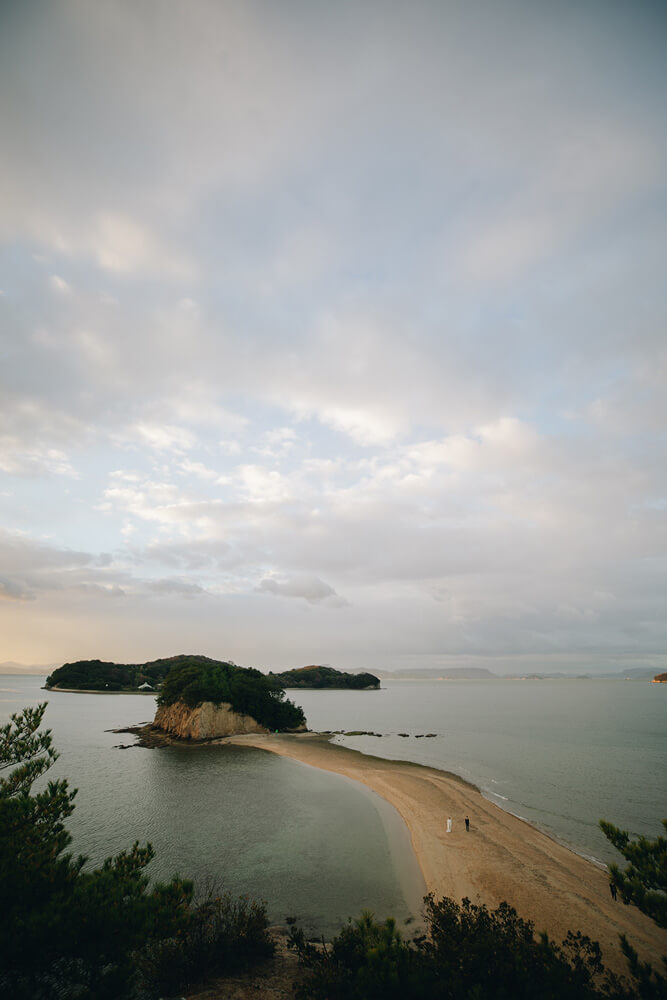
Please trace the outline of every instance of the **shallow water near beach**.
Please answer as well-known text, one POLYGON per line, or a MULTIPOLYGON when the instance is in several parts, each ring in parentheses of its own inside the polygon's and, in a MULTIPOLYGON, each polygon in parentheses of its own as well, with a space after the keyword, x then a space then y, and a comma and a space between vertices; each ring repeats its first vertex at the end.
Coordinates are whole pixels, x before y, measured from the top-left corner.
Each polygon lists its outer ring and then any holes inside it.
MULTIPOLYGON (((392 914, 402 921, 418 914, 423 885, 409 846, 407 831, 392 807, 355 782, 275 755, 240 747, 174 747, 161 750, 117 749, 118 744, 133 744, 134 736, 105 731, 150 720, 154 712, 153 696, 52 694, 39 690, 44 678, 7 676, 0 679, 0 720, 27 704, 49 700, 45 723, 52 728, 61 757, 51 775, 66 776, 80 792, 70 825, 75 848, 96 863, 138 840, 153 842, 157 856, 151 867, 153 878, 166 878, 177 872, 201 883, 212 877, 234 893, 267 900, 271 921, 280 922, 293 915, 308 929, 329 933, 366 907, 380 917, 392 914)), ((636 833, 655 837, 667 812, 667 686, 617 681, 544 680, 532 681, 383 682, 382 691, 289 691, 288 695, 303 706, 312 730, 370 730, 382 736, 336 736, 337 741, 368 754, 415 761, 455 773, 478 786, 490 800, 537 825, 581 853, 605 863, 618 857, 596 826, 602 816, 636 833)))
POLYGON ((234 746, 169 747, 158 750, 116 747, 135 743, 134 735, 106 730, 151 720, 155 710, 154 697, 135 695, 54 694, 40 690, 43 678, 7 676, 0 678, 0 723, 25 705, 49 700, 44 723, 51 728, 60 757, 48 777, 67 777, 71 787, 78 788, 74 813, 69 821, 74 853, 84 853, 94 865, 108 856, 129 848, 135 840, 151 842, 157 854, 148 871, 154 880, 167 879, 176 873, 193 878, 200 887, 212 883, 235 894, 267 901, 270 920, 278 924, 293 915, 306 930, 329 934, 366 907, 381 917, 395 915, 401 923, 418 916, 424 888, 404 824, 389 804, 355 782, 266 752, 234 746))
POLYGON ((601 817, 633 832, 653 838, 662 832, 661 819, 667 816, 667 686, 643 681, 546 679, 537 681, 487 680, 483 681, 383 682, 383 689, 354 695, 339 691, 302 691, 298 698, 313 729, 371 730, 383 736, 337 736, 336 741, 369 754, 413 761, 453 772, 476 785, 489 800, 534 824, 583 855, 607 863, 621 858, 598 829, 601 817))

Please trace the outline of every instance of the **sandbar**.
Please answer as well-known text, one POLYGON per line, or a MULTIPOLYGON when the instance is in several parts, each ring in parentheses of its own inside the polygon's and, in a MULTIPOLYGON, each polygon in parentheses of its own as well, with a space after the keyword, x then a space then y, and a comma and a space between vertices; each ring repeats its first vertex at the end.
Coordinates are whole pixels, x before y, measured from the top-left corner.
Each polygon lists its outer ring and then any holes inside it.
POLYGON ((524 918, 533 921, 536 931, 545 931, 559 943, 570 930, 579 931, 600 943, 606 966, 622 974, 628 970, 619 945, 619 934, 624 933, 643 959, 662 969, 662 955, 667 951, 667 934, 634 907, 611 899, 606 871, 562 845, 537 828, 486 800, 476 788, 453 774, 423 765, 371 756, 330 742, 329 735, 309 734, 249 734, 215 741, 258 748, 354 779, 374 790, 396 808, 407 826, 414 851, 428 890, 438 898, 446 895, 458 901, 465 897, 495 909, 504 899, 524 918), (446 833, 446 818, 452 817, 452 833, 446 833), (470 817, 470 832, 465 831, 464 816, 470 817))

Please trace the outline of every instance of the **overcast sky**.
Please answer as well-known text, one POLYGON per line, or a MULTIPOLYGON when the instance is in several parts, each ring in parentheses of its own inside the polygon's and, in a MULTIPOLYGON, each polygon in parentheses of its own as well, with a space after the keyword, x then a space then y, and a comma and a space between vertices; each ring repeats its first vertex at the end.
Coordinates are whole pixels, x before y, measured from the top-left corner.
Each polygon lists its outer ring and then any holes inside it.
POLYGON ((131 661, 196 651, 269 670, 315 662, 356 669, 479 665, 503 672, 526 668, 580 672, 667 664, 667 336, 665 322, 667 21, 662 3, 579 0, 440 0, 436 2, 156 0, 4 0, 0 12, 0 662, 51 663, 90 657, 131 661))

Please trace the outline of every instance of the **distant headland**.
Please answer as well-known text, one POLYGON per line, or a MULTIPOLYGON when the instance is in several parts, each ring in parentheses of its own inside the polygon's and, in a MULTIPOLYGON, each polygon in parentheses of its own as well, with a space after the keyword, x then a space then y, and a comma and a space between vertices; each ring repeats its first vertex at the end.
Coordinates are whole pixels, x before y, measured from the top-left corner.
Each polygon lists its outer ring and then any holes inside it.
POLYGON ((361 690, 380 689, 380 678, 370 673, 360 673, 356 674, 343 672, 327 666, 315 665, 310 665, 278 673, 270 672, 268 676, 278 682, 279 686, 283 688, 332 688, 361 690))

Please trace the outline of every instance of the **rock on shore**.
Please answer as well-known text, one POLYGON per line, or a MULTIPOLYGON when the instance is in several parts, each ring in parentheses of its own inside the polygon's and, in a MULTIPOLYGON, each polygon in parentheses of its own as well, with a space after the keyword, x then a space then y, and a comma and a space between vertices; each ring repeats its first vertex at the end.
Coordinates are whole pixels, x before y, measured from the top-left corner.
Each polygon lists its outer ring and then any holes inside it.
POLYGON ((205 702, 194 709, 182 702, 177 702, 171 705, 159 707, 152 725, 180 739, 204 740, 246 733, 268 733, 267 729, 261 725, 251 716, 234 712, 229 704, 217 705, 211 702, 205 702))

